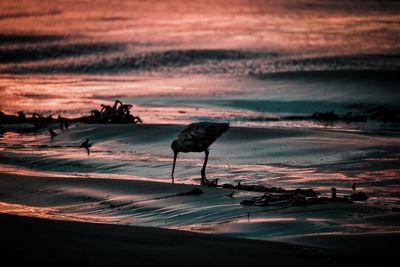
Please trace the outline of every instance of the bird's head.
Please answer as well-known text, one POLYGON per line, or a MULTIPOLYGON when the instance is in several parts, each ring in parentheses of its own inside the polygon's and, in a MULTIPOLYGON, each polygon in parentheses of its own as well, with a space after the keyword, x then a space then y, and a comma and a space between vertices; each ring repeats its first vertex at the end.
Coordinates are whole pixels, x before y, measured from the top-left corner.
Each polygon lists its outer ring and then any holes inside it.
POLYGON ((171 148, 174 153, 174 154, 178 154, 179 152, 179 148, 177 140, 174 140, 171 144, 171 148))

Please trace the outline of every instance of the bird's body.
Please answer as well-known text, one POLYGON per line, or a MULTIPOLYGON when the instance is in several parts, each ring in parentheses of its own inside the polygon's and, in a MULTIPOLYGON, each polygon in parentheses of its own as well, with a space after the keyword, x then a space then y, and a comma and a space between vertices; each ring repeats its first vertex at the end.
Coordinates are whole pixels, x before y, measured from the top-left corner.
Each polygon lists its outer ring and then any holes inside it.
POLYGON ((229 129, 229 124, 225 123, 218 123, 202 122, 197 123, 193 123, 184 128, 184 129, 178 136, 176 140, 180 151, 185 153, 190 152, 203 152, 218 138, 225 132, 229 129))
POLYGON ((205 159, 201 173, 201 184, 207 184, 212 185, 216 184, 216 181, 210 184, 205 175, 205 169, 207 164, 209 151, 208 150, 212 143, 230 128, 228 123, 197 122, 199 123, 193 123, 184 128, 182 132, 178 135, 177 139, 172 142, 171 147, 174 153, 174 160, 172 172, 172 179, 174 179, 174 172, 177 154, 180 152, 186 153, 191 152, 205 152, 205 159))

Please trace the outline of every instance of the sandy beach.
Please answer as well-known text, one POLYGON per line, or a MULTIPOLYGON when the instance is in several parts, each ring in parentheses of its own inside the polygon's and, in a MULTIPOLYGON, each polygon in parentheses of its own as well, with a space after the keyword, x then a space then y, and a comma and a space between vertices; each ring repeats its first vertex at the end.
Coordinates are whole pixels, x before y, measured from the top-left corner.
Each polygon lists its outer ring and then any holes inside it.
MULTIPOLYGON (((227 266, 249 264, 280 266, 299 264, 311 264, 317 261, 329 266, 373 266, 383 259, 398 260, 397 245, 399 238, 398 222, 400 214, 355 204, 321 205, 317 207, 294 207, 282 213, 273 211, 257 214, 257 208, 251 209, 254 213, 248 221, 244 208, 233 203, 226 197, 227 189, 200 187, 205 193, 199 196, 179 196, 175 194, 193 189, 193 185, 143 181, 96 178, 46 177, 27 175, 0 174, 0 176, 1 199, 0 212, 17 215, 0 214, 2 243, 2 257, 5 262, 48 265, 69 264, 102 266, 113 265, 130 265, 138 263, 142 266, 227 266), (363 228, 367 223, 369 230, 364 228, 361 233, 338 232, 333 228, 326 234, 307 234, 311 224, 305 224, 308 218, 318 217, 330 223, 344 221, 352 225, 349 229, 363 228), (262 237, 265 231, 277 232, 285 229, 285 234, 273 238, 266 238, 274 241, 252 239, 262 237), (206 216, 205 224, 183 226, 192 222, 200 222, 206 216), (165 229, 132 225, 159 225, 165 229), (293 236, 287 238, 289 228, 296 229, 293 236), (217 217, 206 217, 210 213, 218 213, 217 217), (225 222, 212 223, 218 217, 225 222), (363 218, 343 219, 355 215, 363 218), (229 207, 224 208, 225 201, 229 201, 229 207), (231 236, 248 237, 243 239, 231 236), (209 209, 209 203, 214 203, 209 209), (172 227, 178 223, 179 227, 172 227)), ((319 233, 322 225, 317 223, 319 233)), ((338 225, 337 229, 345 229, 338 225)), ((240 201, 240 197, 233 202, 240 201)))
MULTIPOLYGON (((279 266, 311 264, 316 261, 327 266, 372 266, 383 259, 398 260, 399 256, 395 252, 395 239, 399 237, 391 234, 391 238, 381 238, 377 236, 372 236, 365 238, 350 238, 353 245, 357 246, 372 239, 376 246, 382 247, 378 252, 372 248, 359 250, 355 252, 333 251, 275 242, 249 240, 179 231, 155 228, 96 224, 40 219, 0 214, 2 243, 2 261, 14 264, 39 264, 43 266, 55 265, 102 266, 130 266, 134 265, 147 266, 233 266, 253 264, 264 266, 279 266)), ((348 238, 343 237, 337 240, 333 236, 330 241, 347 242, 348 238)))
POLYGON ((140 263, 141 266, 204 266, 205 264, 213 266, 229 266, 233 264, 247 264, 286 265, 292 263, 308 263, 317 259, 329 262, 328 253, 271 242, 253 241, 170 230, 140 227, 82 223, 36 219, 1 214, 0 218, 2 226, 2 260, 12 259, 14 263, 64 264, 101 265, 135 265, 140 263))

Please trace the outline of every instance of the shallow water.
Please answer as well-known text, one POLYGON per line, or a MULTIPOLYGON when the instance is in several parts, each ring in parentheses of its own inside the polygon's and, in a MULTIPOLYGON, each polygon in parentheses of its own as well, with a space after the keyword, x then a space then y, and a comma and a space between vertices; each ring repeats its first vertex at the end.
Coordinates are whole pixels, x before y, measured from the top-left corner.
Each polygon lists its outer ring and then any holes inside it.
POLYGON ((178 198, 174 194, 188 191, 199 181, 203 155, 193 153, 179 155, 175 181, 179 184, 188 184, 184 189, 170 185, 172 154, 169 147, 170 142, 182 128, 182 125, 85 125, 81 124, 62 131, 56 130, 60 135, 50 140, 46 130, 35 134, 22 135, 7 133, 0 140, 1 162, 0 173, 2 212, 56 219, 162 227, 251 238, 285 238, 291 236, 340 233, 361 233, 398 231, 398 225, 391 223, 381 226, 366 222, 364 218, 389 213, 392 207, 400 205, 399 184, 399 137, 397 132, 360 132, 326 129, 278 128, 232 128, 212 146, 207 172, 209 178, 219 178, 221 183, 245 183, 288 188, 312 188, 329 197, 331 187, 337 187, 339 196, 351 194, 351 183, 357 182, 357 190, 365 192, 371 197, 366 203, 330 205, 318 205, 314 207, 289 207, 285 205, 248 208, 238 203, 259 193, 236 192, 234 199, 227 197, 231 190, 201 188, 207 193, 199 197, 178 198), (87 136, 94 144, 89 155, 77 147, 87 136), (34 178, 6 177, 14 173, 34 178), (167 186, 164 190, 161 185, 151 186, 152 182, 161 182, 167 186), (142 185, 128 184, 132 181, 144 181, 142 185))
MULTIPOLYGON (((351 183, 356 182, 360 189, 371 194, 371 202, 399 204, 398 179, 400 173, 398 151, 400 140, 397 132, 349 131, 326 129, 284 128, 255 128, 233 127, 216 142, 211 148, 208 172, 210 177, 220 179, 220 183, 258 183, 268 186, 276 186, 288 188, 311 187, 329 194, 331 187, 337 187, 340 193, 351 193, 351 183)), ((170 143, 184 126, 176 125, 88 125, 80 124, 63 131, 55 130, 61 135, 50 139, 45 129, 40 133, 19 135, 11 132, 0 137, 1 156, 4 172, 21 172, 15 166, 34 171, 72 175, 76 177, 96 177, 100 176, 119 179, 129 179, 170 182, 172 154, 170 143), (94 143, 89 155, 76 147, 87 137, 94 143)), ((176 177, 178 183, 198 184, 203 157, 202 153, 181 153, 178 158, 176 177)))

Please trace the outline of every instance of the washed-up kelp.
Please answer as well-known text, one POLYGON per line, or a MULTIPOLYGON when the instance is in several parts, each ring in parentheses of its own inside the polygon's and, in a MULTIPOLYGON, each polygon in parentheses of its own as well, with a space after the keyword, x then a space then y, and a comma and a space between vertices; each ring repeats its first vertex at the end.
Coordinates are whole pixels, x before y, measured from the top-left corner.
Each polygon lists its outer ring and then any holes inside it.
MULTIPOLYGON (((70 123, 75 123, 79 122, 84 123, 114 124, 144 123, 139 116, 135 116, 131 114, 132 104, 123 104, 120 100, 116 100, 113 106, 101 104, 101 110, 92 110, 90 115, 83 116, 76 118, 67 118, 60 116, 54 119, 52 115, 42 116, 41 114, 35 113, 28 117, 23 111, 19 111, 16 115, 9 115, 0 111, 0 124, 21 124, 28 123, 33 124, 33 126, 20 128, 13 131, 20 133, 28 133, 33 132, 49 124, 54 124, 59 123, 62 130, 68 128, 70 123)), ((8 128, 0 125, 0 135, 8 130, 6 129, 8 128)))

